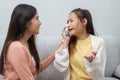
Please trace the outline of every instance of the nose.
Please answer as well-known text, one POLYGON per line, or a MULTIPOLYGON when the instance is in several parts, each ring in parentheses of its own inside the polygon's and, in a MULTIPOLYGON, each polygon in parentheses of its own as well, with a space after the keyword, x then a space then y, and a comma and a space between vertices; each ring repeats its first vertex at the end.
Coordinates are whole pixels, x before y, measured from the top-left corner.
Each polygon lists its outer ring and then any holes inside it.
POLYGON ((41 21, 39 21, 39 25, 42 25, 41 21))
POLYGON ((68 23, 67 25, 69 29, 70 25, 70 24, 68 23))

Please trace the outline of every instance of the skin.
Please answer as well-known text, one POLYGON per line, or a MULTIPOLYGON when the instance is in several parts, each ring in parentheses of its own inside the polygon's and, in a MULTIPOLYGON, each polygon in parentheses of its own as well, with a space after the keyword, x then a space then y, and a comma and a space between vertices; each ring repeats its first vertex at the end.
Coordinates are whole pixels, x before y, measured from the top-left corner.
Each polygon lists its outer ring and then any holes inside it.
MULTIPOLYGON (((85 18, 82 20, 79 19, 75 13, 70 13, 68 17, 67 24, 68 22, 68 28, 71 35, 73 35, 77 37, 77 39, 82 40, 86 39, 88 36, 86 29, 87 19, 85 18)), ((90 62, 92 62, 96 55, 96 52, 94 51, 90 52, 88 52, 84 55, 84 59, 85 58, 90 62)), ((62 32, 63 39, 64 40, 60 43, 63 44, 63 48, 67 48, 68 44, 70 40, 70 36, 66 36, 63 34, 65 29, 65 27, 62 32)))
POLYGON ((28 43, 27 42, 31 35, 38 34, 39 34, 39 31, 41 23, 39 20, 39 16, 37 12, 34 17, 26 24, 26 29, 25 34, 21 39, 20 41, 25 45, 28 47, 28 43))

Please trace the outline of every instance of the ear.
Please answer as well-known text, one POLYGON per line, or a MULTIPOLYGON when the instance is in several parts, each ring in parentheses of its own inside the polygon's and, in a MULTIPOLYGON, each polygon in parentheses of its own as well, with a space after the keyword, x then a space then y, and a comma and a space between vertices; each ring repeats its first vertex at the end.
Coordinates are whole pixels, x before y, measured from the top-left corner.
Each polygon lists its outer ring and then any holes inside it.
POLYGON ((87 19, 85 17, 82 21, 83 25, 86 26, 87 24, 87 19))

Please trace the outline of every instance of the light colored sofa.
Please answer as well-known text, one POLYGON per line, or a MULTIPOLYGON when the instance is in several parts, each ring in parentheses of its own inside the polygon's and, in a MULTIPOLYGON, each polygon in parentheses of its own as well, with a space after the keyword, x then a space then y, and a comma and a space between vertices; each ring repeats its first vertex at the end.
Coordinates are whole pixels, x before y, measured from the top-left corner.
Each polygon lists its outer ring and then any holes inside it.
MULTIPOLYGON (((100 36, 105 40, 105 44, 107 53, 107 59, 106 64, 105 75, 105 77, 106 75, 105 80, 120 80, 120 48, 118 43, 115 37, 114 36, 110 36, 106 35, 108 36, 100 36), (114 75, 118 77, 118 79, 112 76, 114 75)), ((57 36, 41 36, 37 37, 37 45, 39 53, 39 54, 41 61, 45 59, 48 55, 49 57, 49 54, 53 52, 57 49, 59 41, 61 40, 61 37, 57 36)), ((40 74, 39 75, 37 78, 37 80, 64 80, 64 73, 62 73, 57 70, 56 69, 53 65, 52 63, 47 69, 40 74)), ((4 41, 4 37, 2 36, 0 36, 0 50, 1 52, 1 48, 4 41)))
POLYGON ((106 63, 105 76, 105 80, 120 80, 120 45, 117 40, 116 37, 115 37, 111 35, 106 35, 108 36, 100 36, 103 37, 103 38, 105 42, 107 56, 106 63), (115 77, 119 77, 117 78, 119 79, 115 78, 115 77), (114 77, 112 76, 116 76, 114 77))

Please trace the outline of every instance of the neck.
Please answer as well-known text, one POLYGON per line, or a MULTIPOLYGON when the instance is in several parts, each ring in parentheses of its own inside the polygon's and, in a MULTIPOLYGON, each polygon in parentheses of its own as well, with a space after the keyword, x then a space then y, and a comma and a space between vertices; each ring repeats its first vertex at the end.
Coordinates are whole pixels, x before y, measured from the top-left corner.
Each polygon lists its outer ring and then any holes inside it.
POLYGON ((77 36, 77 39, 82 40, 86 39, 89 35, 86 33, 82 33, 84 34, 79 34, 81 35, 77 36))
POLYGON ((28 45, 28 41, 31 35, 27 33, 25 33, 25 34, 20 40, 24 45, 28 45))

